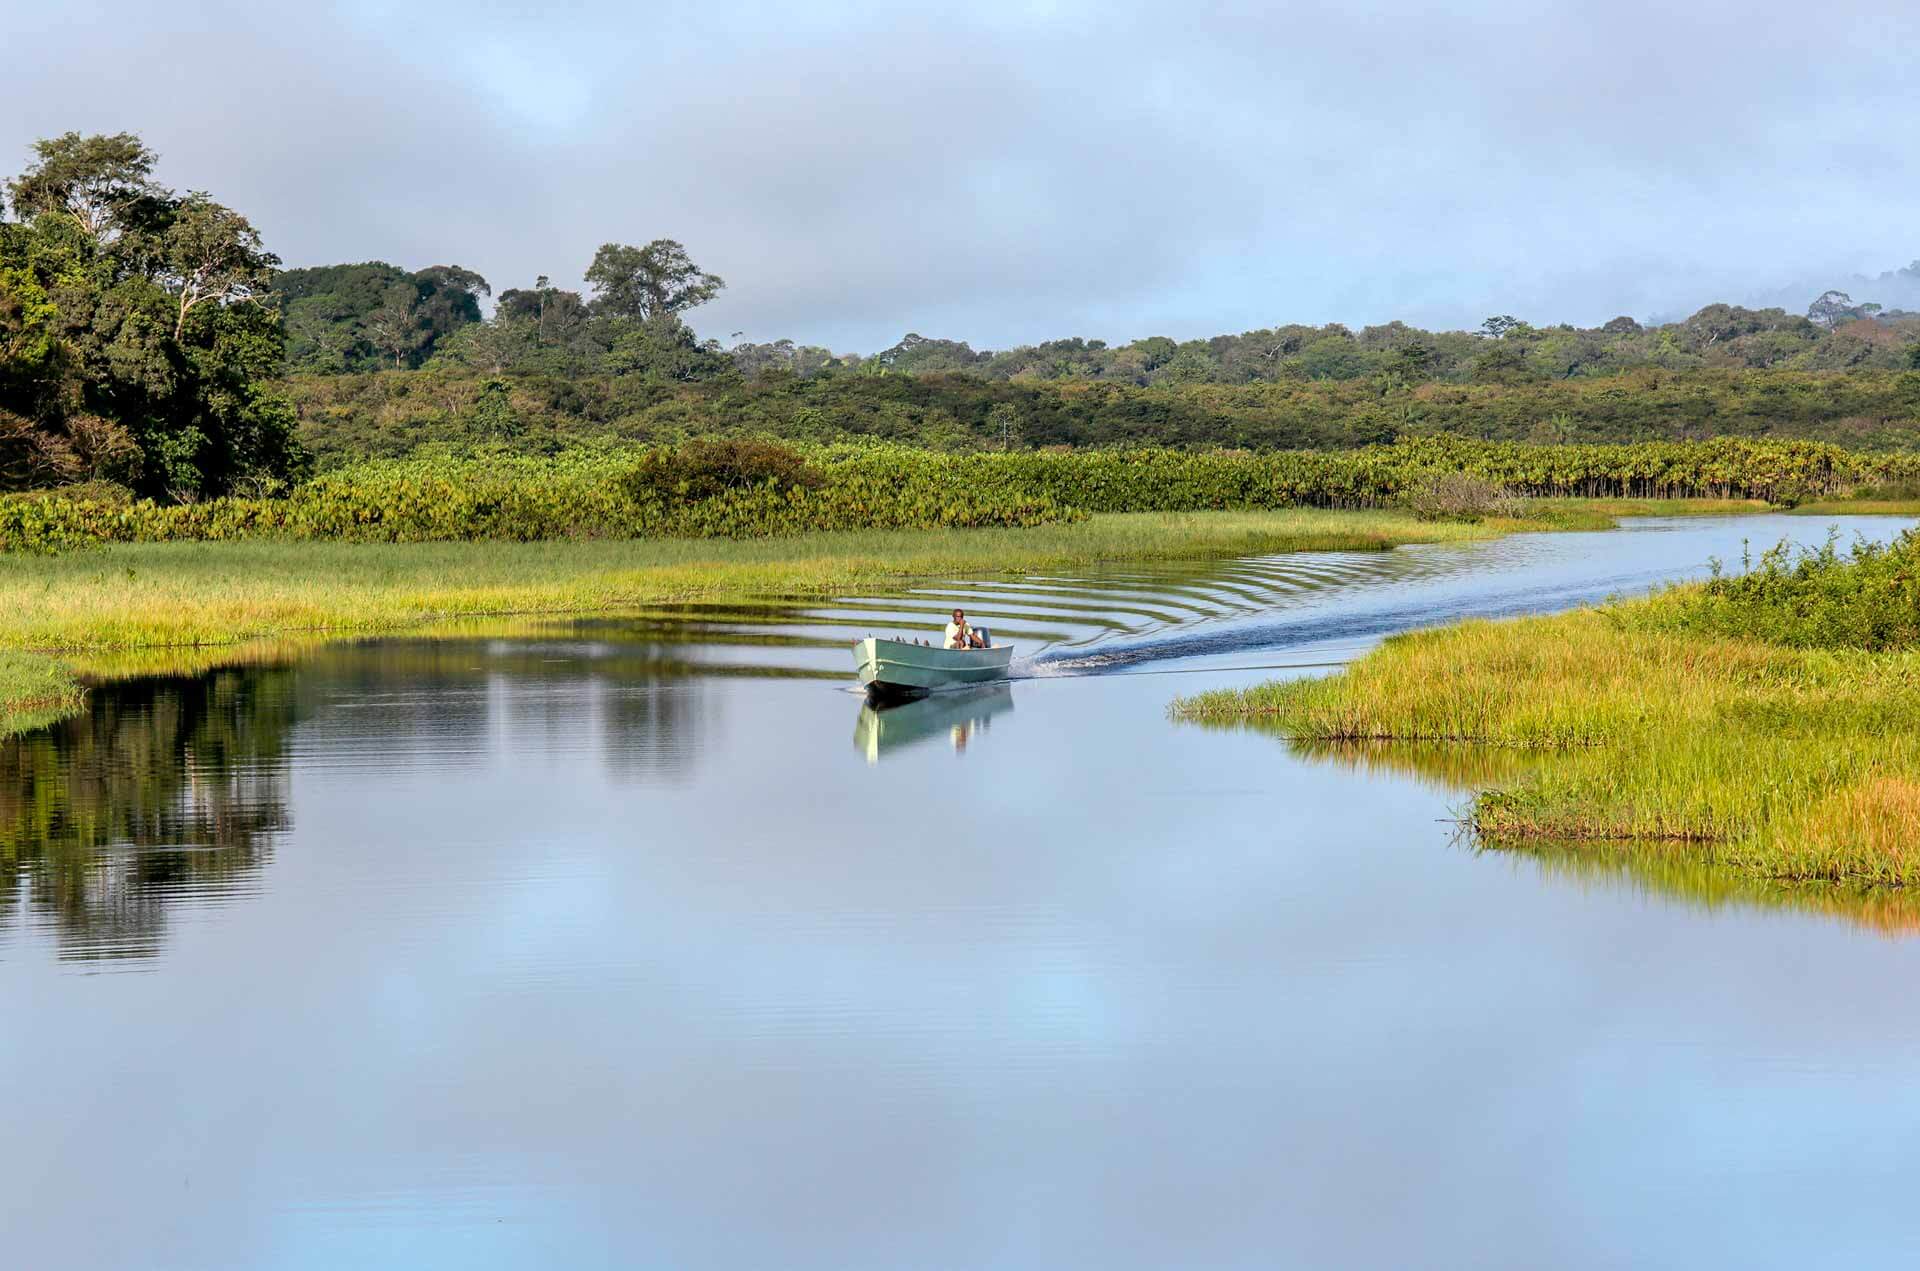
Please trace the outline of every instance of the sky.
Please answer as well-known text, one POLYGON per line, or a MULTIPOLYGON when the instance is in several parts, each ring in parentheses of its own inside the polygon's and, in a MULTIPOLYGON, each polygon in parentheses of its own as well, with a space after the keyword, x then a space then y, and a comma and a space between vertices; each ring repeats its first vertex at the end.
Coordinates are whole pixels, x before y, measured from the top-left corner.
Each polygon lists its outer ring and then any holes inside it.
POLYGON ((730 286, 691 320, 723 343, 791 338, 844 352, 882 349, 910 330, 994 349, 1061 336, 1190 338, 1299 321, 1471 328, 1495 312, 1544 323, 1680 316, 1714 300, 1775 302, 1899 267, 1920 256, 1920 146, 1911 121, 1920 92, 1920 5, 1910 0, 1487 0, 1333 0, 1258 4, 992 3, 937 5, 574 2, 130 3, 123 0, 0 0, 0 34, 16 48, 0 130, 0 174, 23 168, 33 139, 65 132, 137 132, 161 155, 160 180, 211 194, 248 215, 289 266, 383 259, 411 268, 452 263, 481 271, 499 291, 545 275, 575 286, 599 243, 673 237, 730 286))

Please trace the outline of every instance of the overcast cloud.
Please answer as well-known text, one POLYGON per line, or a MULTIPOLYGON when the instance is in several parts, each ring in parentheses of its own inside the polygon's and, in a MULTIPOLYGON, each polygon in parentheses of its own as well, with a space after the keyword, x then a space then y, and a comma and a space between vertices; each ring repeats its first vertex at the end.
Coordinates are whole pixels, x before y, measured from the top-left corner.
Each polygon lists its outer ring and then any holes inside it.
POLYGON ((675 237, 732 285, 694 320, 704 336, 799 340, 870 352, 913 330, 994 348, 1056 336, 1204 335, 1295 321, 1473 326, 1495 311, 1546 322, 1685 313, 1710 300, 1773 297, 1895 267, 1920 256, 1915 117, 1920 4, 1890 2, 1527 0, 1450 4, 1365 0, 1266 4, 984 3, 952 8, 843 4, 392 3, 167 5, 0 0, 13 77, 0 123, 0 172, 18 171, 32 139, 68 130, 138 132, 159 151, 167 184, 204 189, 250 215, 289 265, 384 259, 409 267, 458 262, 506 289, 545 273, 575 283, 598 243, 675 237))

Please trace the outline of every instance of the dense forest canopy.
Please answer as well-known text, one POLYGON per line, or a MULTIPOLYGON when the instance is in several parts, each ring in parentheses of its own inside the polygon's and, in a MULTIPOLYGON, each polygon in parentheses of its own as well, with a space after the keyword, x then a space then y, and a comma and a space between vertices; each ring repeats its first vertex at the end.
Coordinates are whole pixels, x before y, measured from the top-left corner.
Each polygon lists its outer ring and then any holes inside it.
MULTIPOLYGON (((866 436, 953 448, 1130 443, 1272 447, 1344 447, 1445 430, 1492 438, 1619 440, 1732 433, 1819 436, 1876 446, 1911 446, 1920 409, 1920 316, 1830 290, 1800 312, 1714 303, 1679 321, 1647 325, 1625 315, 1589 329, 1494 315, 1474 331, 1428 331, 1395 321, 1367 327, 1291 324, 1191 341, 1155 335, 1116 345, 1077 336, 995 352, 916 333, 866 357, 783 340, 723 345, 697 337, 686 317, 728 285, 673 239, 603 244, 583 268, 584 292, 541 278, 497 293, 480 273, 452 263, 416 269, 381 261, 283 269, 245 216, 201 192, 176 193, 153 180, 156 157, 135 135, 66 135, 41 142, 0 203, 0 490, 101 478, 178 501, 276 486, 323 465, 429 442, 481 442, 541 450, 591 436, 678 437, 752 432, 811 439, 866 436)), ((1920 280, 1919 260, 1887 278, 1903 287, 1920 280)))
POLYGON ((385 262, 292 269, 275 274, 272 285, 287 333, 287 360, 292 370, 326 373, 417 367, 436 352, 442 341, 463 326, 483 320, 478 296, 492 294, 484 277, 458 266, 435 266, 411 273, 385 262))
POLYGON ((36 144, 34 162, 5 188, 12 219, 0 221, 0 481, 12 487, 91 478, 118 480, 152 493, 185 499, 286 476, 300 467, 291 407, 274 385, 285 363, 280 314, 266 300, 277 260, 245 217, 200 192, 176 193, 151 179, 156 156, 131 134, 85 137, 72 133, 36 144))

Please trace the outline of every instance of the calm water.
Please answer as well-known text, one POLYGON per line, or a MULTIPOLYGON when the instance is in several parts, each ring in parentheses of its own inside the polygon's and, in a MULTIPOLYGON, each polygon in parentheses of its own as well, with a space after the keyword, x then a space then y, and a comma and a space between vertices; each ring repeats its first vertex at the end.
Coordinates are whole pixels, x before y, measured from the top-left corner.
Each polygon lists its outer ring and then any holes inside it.
MULTIPOLYGON (((0 1264, 22 1268, 1900 1266, 1920 1255, 1920 940, 1871 904, 1752 896, 1711 877, 1468 850, 1444 821, 1460 792, 1377 763, 1300 756, 1267 734, 1170 724, 1172 695, 1338 663, 1387 631, 1469 615, 1545 610, 1647 586, 1823 523, 1754 517, 1371 555, 1308 555, 985 584, 818 604, 692 606, 503 640, 373 641, 282 663, 99 691, 86 718, 0 748, 0 1264), (852 637, 936 625, 955 602, 1023 649, 1014 684, 874 715, 846 691, 852 637)), ((1884 538, 1901 522, 1849 525, 1884 538)))

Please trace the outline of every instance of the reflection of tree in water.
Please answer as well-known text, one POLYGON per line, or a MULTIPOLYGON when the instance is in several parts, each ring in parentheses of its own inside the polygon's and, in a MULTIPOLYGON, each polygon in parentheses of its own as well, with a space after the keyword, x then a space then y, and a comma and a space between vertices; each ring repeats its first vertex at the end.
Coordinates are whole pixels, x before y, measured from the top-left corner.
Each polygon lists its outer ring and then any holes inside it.
POLYGON ((297 714, 291 670, 229 669, 190 679, 152 679, 94 692, 82 714, 37 732, 0 743, 0 907, 57 930, 63 958, 147 957, 157 951, 170 903, 211 900, 244 887, 263 866, 273 833, 287 827, 287 765, 282 747, 297 714))
POLYGON ((378 706, 322 717, 313 724, 316 739, 380 753, 393 762, 410 755, 476 754, 498 745, 521 754, 558 755, 595 751, 614 778, 645 783, 684 781, 694 766, 703 726, 711 721, 710 668, 692 659, 684 648, 641 640, 624 640, 609 632, 588 640, 561 633, 511 639, 385 640, 330 647, 304 666, 317 691, 378 706))
POLYGON ((700 678, 673 678, 657 673, 639 682, 623 680, 606 685, 599 704, 607 770, 613 779, 641 783, 685 781, 691 774, 706 727, 713 723, 712 705, 707 699, 708 684, 700 678))

